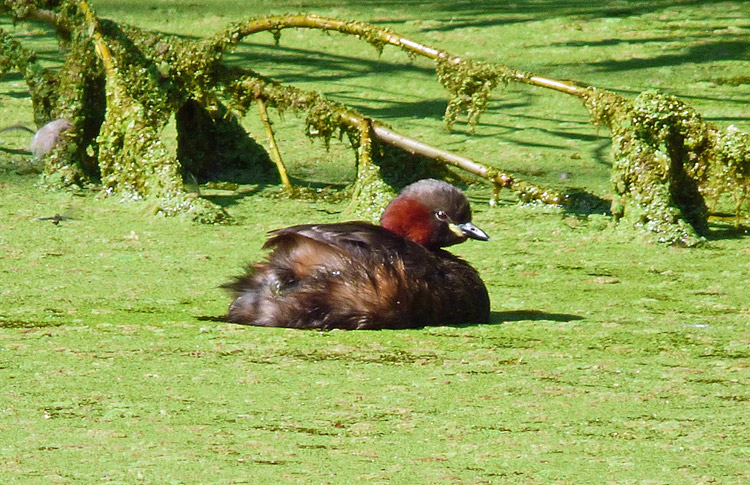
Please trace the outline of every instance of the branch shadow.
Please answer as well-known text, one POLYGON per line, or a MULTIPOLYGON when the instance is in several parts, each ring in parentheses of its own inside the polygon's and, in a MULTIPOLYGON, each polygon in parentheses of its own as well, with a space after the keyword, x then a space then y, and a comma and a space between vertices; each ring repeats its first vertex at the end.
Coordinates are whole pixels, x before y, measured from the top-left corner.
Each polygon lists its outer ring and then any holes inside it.
MULTIPOLYGON (((218 193, 207 193, 205 189, 200 193, 200 197, 220 206, 226 208, 239 204, 252 197, 260 195, 269 188, 278 189, 278 184, 254 182, 245 176, 242 169, 238 169, 215 178, 223 182, 238 183, 244 185, 248 185, 252 187, 231 191, 222 191, 218 193)), ((347 197, 346 190, 349 184, 345 182, 339 183, 310 181, 302 178, 291 176, 290 181, 296 192, 288 197, 303 200, 307 197, 315 198, 318 191, 325 191, 329 194, 343 198, 347 197)), ((318 209, 324 213, 328 210, 318 209)))
POLYGON ((375 73, 386 75, 390 74, 405 73, 421 74, 427 76, 434 76, 434 66, 426 60, 423 65, 386 60, 376 55, 365 57, 330 52, 331 47, 326 45, 304 48, 286 45, 282 42, 279 46, 245 40, 238 46, 236 51, 225 56, 225 62, 229 65, 238 63, 242 65, 273 64, 277 66, 289 66, 289 70, 275 73, 273 79, 282 83, 329 82, 361 77, 375 73))

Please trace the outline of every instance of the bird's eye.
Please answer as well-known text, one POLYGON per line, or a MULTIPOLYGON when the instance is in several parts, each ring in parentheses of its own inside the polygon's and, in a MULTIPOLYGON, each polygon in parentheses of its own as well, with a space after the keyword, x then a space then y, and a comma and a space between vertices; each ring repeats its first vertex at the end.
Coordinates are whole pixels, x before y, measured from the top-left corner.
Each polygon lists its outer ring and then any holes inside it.
POLYGON ((441 221, 446 221, 448 220, 448 216, 447 215, 444 211, 440 210, 438 210, 435 214, 437 219, 441 221))

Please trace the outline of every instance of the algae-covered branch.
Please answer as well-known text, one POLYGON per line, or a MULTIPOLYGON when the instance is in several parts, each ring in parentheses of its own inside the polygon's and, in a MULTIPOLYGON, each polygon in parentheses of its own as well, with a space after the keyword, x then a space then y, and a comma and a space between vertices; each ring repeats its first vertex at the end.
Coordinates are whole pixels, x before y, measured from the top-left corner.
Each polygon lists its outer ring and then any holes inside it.
MULTIPOLYGON (((60 41, 72 46, 63 69, 55 71, 35 66, 34 74, 42 73, 44 83, 26 75, 35 105, 35 116, 40 125, 52 119, 65 118, 74 126, 46 160, 45 178, 49 184, 99 184, 107 191, 135 199, 148 198, 156 201, 155 210, 168 214, 187 211, 201 220, 221 220, 224 212, 184 191, 183 178, 188 174, 199 178, 218 173, 224 168, 244 166, 266 174, 274 170, 271 162, 244 131, 234 113, 243 114, 260 101, 280 111, 291 109, 305 116, 308 136, 322 138, 327 145, 336 133, 346 133, 357 151, 364 124, 372 124, 375 139, 417 156, 453 165, 503 186, 533 194, 552 193, 546 189, 528 190, 532 186, 480 163, 421 143, 376 121, 371 121, 345 106, 327 101, 321 94, 281 85, 248 70, 228 69, 222 62, 224 53, 248 34, 264 30, 279 32, 282 27, 295 26, 294 22, 283 23, 273 19, 253 20, 236 25, 212 37, 194 42, 98 18, 86 1, 73 2, 47 2, 44 16, 34 2, 26 2, 23 10, 14 2, 5 2, 6 10, 20 20, 26 18, 53 19, 60 32, 60 41), (160 135, 172 115, 176 119, 178 146, 176 156, 164 149, 160 135)), ((382 50, 381 30, 366 24, 330 20, 324 27, 362 35, 382 50)), ((27 69, 22 60, 33 56, 8 36, 5 43, 7 52, 22 52, 5 58, 17 69, 27 69)), ((281 170, 280 153, 275 153, 277 167, 281 170)), ((400 169, 417 175, 421 171, 400 169)), ((296 18, 317 19, 310 15, 296 18)))
POLYGON ((278 111, 291 110, 305 118, 307 136, 322 138, 326 146, 335 135, 348 135, 359 164, 353 206, 385 201, 394 188, 394 172, 422 174, 419 170, 386 160, 397 150, 431 160, 429 171, 448 164, 491 182, 496 192, 503 186, 514 190, 522 200, 564 205, 570 200, 566 195, 521 181, 508 172, 419 142, 343 105, 329 101, 321 94, 283 85, 247 69, 229 68, 223 61, 224 55, 249 35, 271 31, 278 43, 283 29, 292 28, 334 31, 361 39, 373 45, 379 55, 388 44, 435 62, 436 77, 450 95, 444 122, 449 130, 461 115, 473 127, 487 108, 492 91, 502 84, 516 81, 579 97, 590 112, 594 123, 608 126, 612 136, 613 158, 612 185, 614 196, 612 212, 616 220, 629 221, 654 233, 664 242, 695 245, 707 231, 707 200, 728 192, 734 199, 738 216, 747 201, 750 166, 750 137, 734 129, 719 130, 679 100, 659 93, 646 92, 631 101, 610 92, 552 79, 494 64, 476 61, 422 44, 390 30, 364 23, 307 15, 274 16, 240 21, 205 39, 188 40, 98 18, 86 1, 0 1, 0 9, 17 21, 36 19, 52 24, 67 52, 59 69, 43 68, 32 51, 0 31, 0 73, 16 70, 24 76, 30 91, 37 125, 56 119, 67 119, 72 126, 46 158, 45 178, 49 184, 97 184, 109 192, 155 201, 156 210, 165 214, 188 213, 198 220, 217 221, 227 216, 221 209, 185 191, 182 180, 187 176, 203 179, 220 174, 224 169, 241 167, 265 178, 277 171, 288 188, 290 184, 268 119, 264 123, 275 161, 245 132, 238 118, 256 105, 264 117, 266 106, 278 111), (173 154, 162 145, 161 134, 172 116, 176 122, 178 148, 173 154), (362 189, 375 186, 376 197, 362 189))

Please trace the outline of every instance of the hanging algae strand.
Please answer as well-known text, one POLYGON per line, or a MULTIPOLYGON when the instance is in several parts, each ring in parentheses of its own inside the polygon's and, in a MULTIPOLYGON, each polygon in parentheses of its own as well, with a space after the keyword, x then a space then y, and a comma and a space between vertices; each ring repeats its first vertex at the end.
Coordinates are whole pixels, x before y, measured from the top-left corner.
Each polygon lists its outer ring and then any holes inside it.
POLYGON ((451 94, 444 117, 446 128, 450 130, 461 113, 467 113, 468 122, 472 130, 478 124, 481 114, 486 111, 492 90, 496 87, 499 81, 507 82, 517 73, 502 66, 496 66, 481 62, 460 59, 456 57, 443 57, 436 58, 436 69, 438 80, 451 94))
MULTIPOLYGON (((166 125, 173 110, 169 93, 160 82, 160 78, 152 75, 158 68, 151 62, 143 62, 141 51, 132 49, 133 44, 138 44, 138 32, 124 30, 112 23, 101 24, 86 3, 82 2, 81 7, 84 11, 98 54, 105 66, 107 103, 104 121, 97 140, 100 148, 99 157, 102 184, 108 191, 116 191, 128 199, 156 198, 155 212, 167 215, 186 214, 200 222, 219 222, 226 219, 226 213, 219 207, 203 199, 199 199, 185 191, 179 162, 162 144, 160 134, 166 125), (108 44, 104 42, 103 32, 107 35, 108 44)), ((161 53, 166 53, 170 49, 164 48, 161 53)))
POLYGON ((729 193, 735 204, 735 225, 739 226, 740 218, 743 205, 750 203, 750 135, 740 131, 731 124, 724 132, 712 132, 713 155, 710 170, 711 177, 707 177, 707 182, 701 188, 708 196, 712 197, 715 205, 723 193, 729 193))

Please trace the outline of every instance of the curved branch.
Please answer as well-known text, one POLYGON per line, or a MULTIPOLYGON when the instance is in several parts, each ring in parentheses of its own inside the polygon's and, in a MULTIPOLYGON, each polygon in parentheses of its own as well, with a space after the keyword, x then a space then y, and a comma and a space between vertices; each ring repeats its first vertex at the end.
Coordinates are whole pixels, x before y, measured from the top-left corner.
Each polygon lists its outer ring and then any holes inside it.
MULTIPOLYGON (((395 132, 380 122, 372 122, 373 134, 383 142, 399 148, 405 151, 454 166, 492 182, 496 188, 503 187, 519 192, 522 200, 538 200, 546 204, 558 205, 565 202, 563 195, 551 190, 542 188, 530 183, 516 179, 509 174, 487 166, 473 160, 429 145, 395 132)), ((344 121, 352 113, 344 113, 341 116, 344 121)), ((358 122, 355 118, 351 118, 353 123, 358 122)))
MULTIPOLYGON (((437 148, 401 134, 391 129, 381 122, 372 121, 372 130, 374 135, 383 142, 402 149, 411 154, 418 155, 457 167, 505 187, 511 187, 513 178, 509 175, 504 173, 498 174, 487 166, 465 157, 437 148)), ((339 113, 340 120, 348 126, 357 127, 366 121, 366 117, 350 110, 339 113)))
MULTIPOLYGON (((437 61, 449 61, 456 65, 472 61, 466 60, 445 50, 437 49, 410 39, 389 29, 362 22, 348 21, 308 14, 274 16, 252 19, 234 24, 224 31, 217 33, 211 42, 218 48, 224 50, 230 45, 236 45, 245 37, 259 32, 270 31, 277 37, 282 29, 293 28, 300 28, 335 31, 362 39, 373 45, 378 51, 382 51, 383 45, 392 45, 400 48, 409 53, 418 55, 437 61)), ((586 97, 586 89, 571 83, 534 75, 498 65, 491 65, 506 72, 509 80, 551 89, 580 97, 586 97)))

